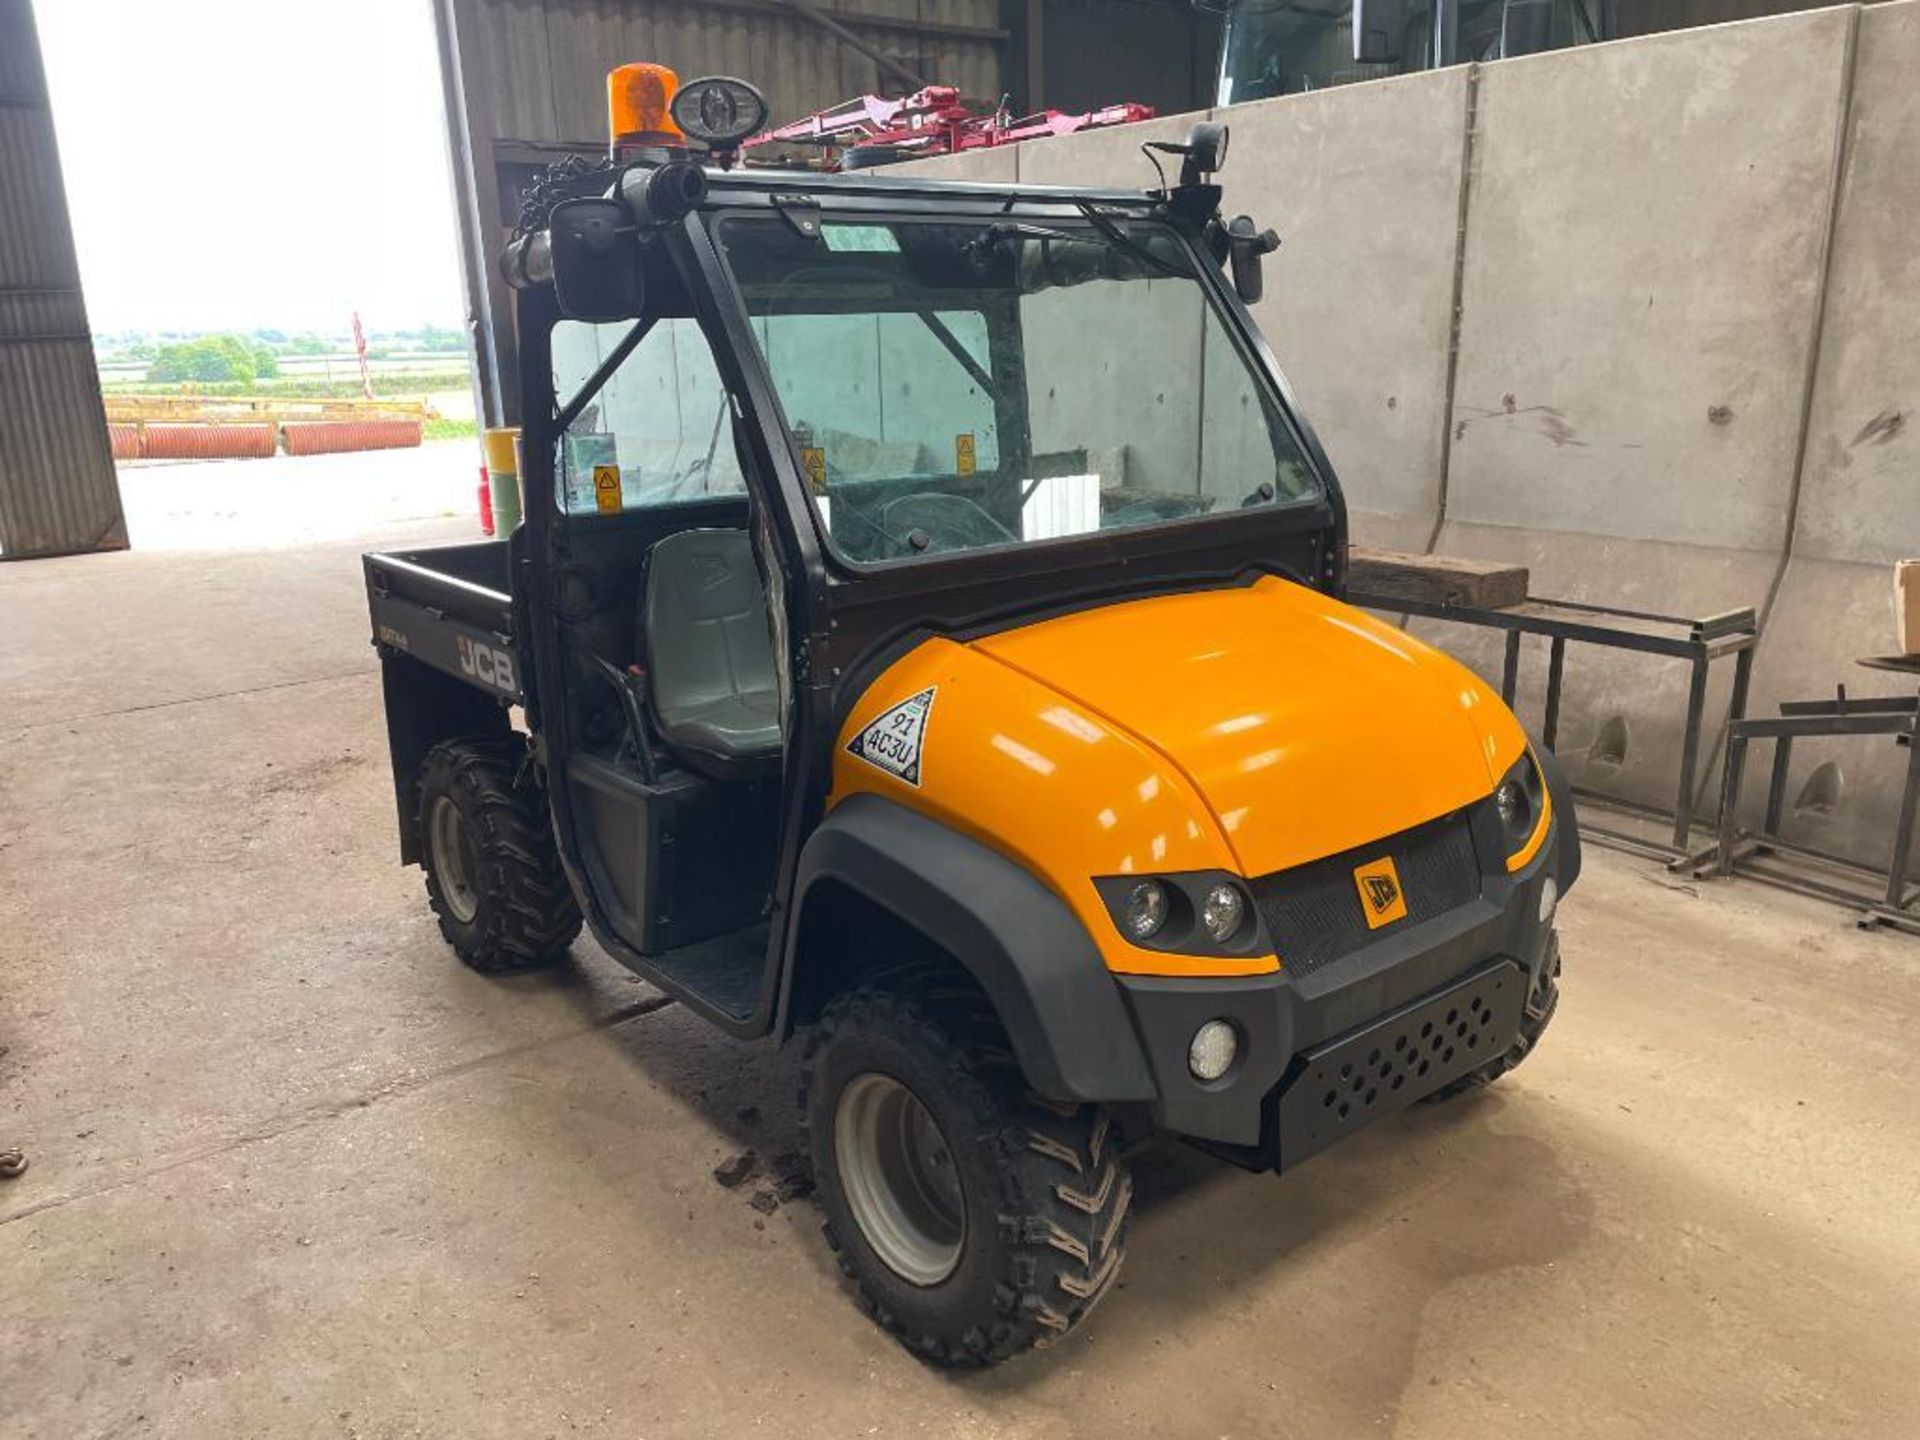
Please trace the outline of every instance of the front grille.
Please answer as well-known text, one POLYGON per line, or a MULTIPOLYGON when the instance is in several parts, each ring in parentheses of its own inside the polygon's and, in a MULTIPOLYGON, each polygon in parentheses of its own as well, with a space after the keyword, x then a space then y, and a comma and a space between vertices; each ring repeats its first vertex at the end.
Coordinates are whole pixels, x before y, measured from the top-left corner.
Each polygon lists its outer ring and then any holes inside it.
POLYGON ((1250 888, 1284 970, 1296 976, 1308 975, 1358 949, 1373 938, 1446 913, 1480 896, 1482 877, 1464 810, 1377 842, 1254 880, 1250 888), (1376 930, 1368 929, 1354 877, 1355 868, 1385 856, 1393 858, 1407 910, 1407 917, 1376 930))

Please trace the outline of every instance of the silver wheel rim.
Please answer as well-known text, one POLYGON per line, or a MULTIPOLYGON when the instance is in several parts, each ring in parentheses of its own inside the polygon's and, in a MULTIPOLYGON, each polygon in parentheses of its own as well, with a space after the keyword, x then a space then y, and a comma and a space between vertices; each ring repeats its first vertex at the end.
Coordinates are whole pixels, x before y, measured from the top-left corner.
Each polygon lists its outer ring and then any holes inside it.
POLYGON ((927 1108, 905 1085, 888 1075, 870 1072, 855 1077, 841 1093, 834 1120, 834 1152, 839 1175, 852 1214, 869 1246, 890 1269, 913 1285, 929 1288, 948 1278, 958 1266, 966 1235, 965 1211, 957 1169, 948 1142, 927 1108))
POLYGON ((442 899, 452 917, 461 924, 470 923, 477 915, 479 899, 474 880, 476 865, 470 834, 459 809, 448 796, 437 796, 429 812, 429 848, 442 899))

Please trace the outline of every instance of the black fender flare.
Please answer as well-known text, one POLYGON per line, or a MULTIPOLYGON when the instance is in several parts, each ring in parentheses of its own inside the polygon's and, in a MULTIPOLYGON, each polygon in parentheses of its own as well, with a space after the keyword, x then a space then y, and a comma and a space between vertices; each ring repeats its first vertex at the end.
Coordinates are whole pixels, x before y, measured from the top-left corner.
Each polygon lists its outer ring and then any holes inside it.
POLYGON ((789 1033, 799 943, 809 892, 821 882, 835 880, 939 945, 971 973, 994 1005, 1029 1084, 1043 1097, 1063 1101, 1116 1102, 1152 1100, 1157 1089, 1120 991, 1092 938, 1065 903, 1025 867, 958 831, 883 797, 862 794, 844 800, 810 835, 798 860, 782 967, 778 1034, 789 1033))
POLYGON ((1554 838, 1556 849, 1553 868, 1556 886, 1563 896, 1578 879, 1582 865, 1582 853, 1572 787, 1555 755, 1543 746, 1534 746, 1535 757, 1541 768, 1551 801, 1557 834, 1554 838))

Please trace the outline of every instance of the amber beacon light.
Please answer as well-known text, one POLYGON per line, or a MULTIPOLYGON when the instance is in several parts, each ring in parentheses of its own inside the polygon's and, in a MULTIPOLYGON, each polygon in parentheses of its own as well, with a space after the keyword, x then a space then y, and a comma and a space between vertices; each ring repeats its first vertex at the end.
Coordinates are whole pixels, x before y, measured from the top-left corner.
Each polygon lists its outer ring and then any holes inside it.
POLYGON ((608 74, 608 92, 610 143, 614 153, 628 147, 681 146, 685 140, 669 109, 679 85, 677 73, 663 65, 635 62, 615 68, 608 74))

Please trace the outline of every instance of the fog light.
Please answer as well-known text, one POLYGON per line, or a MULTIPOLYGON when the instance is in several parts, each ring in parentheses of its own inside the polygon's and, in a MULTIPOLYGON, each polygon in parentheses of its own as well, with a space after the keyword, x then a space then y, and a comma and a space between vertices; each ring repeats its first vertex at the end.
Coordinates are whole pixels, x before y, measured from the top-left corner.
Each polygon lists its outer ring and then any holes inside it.
POLYGON ((1539 901, 1539 920, 1542 925, 1550 924, 1557 908, 1557 887, 1552 877, 1547 877, 1542 884, 1539 901))
POLYGON ((1244 903, 1238 889, 1232 885, 1220 884, 1210 888, 1205 897, 1201 912, 1202 924, 1214 942, 1224 944, 1232 938, 1240 928, 1244 911, 1244 903))
POLYGON ((1196 1078, 1209 1082, 1219 1080, 1232 1065, 1237 1055, 1238 1039, 1236 1030, 1229 1021, 1214 1018, 1196 1029, 1189 1046, 1189 1068, 1196 1078))
POLYGON ((1148 880, 1135 885, 1127 894, 1123 914, 1124 928, 1131 938, 1137 940, 1148 939, 1161 929, 1167 917, 1168 903, 1165 887, 1156 881, 1148 880))

